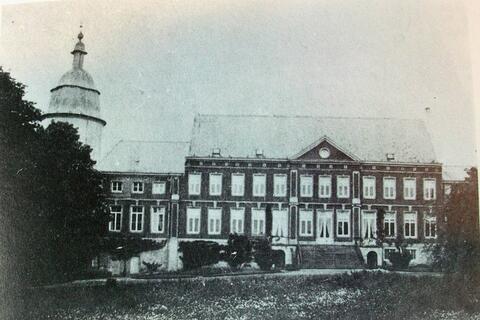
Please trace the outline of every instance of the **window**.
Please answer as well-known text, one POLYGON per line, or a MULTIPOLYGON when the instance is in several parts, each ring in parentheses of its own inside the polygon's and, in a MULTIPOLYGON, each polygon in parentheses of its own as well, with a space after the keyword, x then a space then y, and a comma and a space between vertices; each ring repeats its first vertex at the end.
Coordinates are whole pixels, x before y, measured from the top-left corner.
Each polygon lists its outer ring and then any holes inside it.
POLYGON ((376 211, 363 211, 362 214, 362 235, 364 239, 374 239, 376 236, 376 211))
POLYGON ((452 190, 452 185, 448 184, 445 184, 444 187, 444 195, 448 196, 449 195, 451 194, 452 190))
POLYGON ((200 221, 201 209, 199 208, 198 208, 191 207, 187 208, 187 234, 199 234, 200 232, 200 221))
POLYGON ((141 232, 143 231, 143 227, 144 207, 142 206, 131 206, 130 217, 130 231, 133 232, 141 232))
POLYGON ((265 174, 254 174, 253 177, 253 191, 252 189, 253 196, 261 197, 265 196, 266 176, 265 174))
POLYGON ((166 190, 166 182, 162 181, 163 182, 154 182, 152 188, 152 194, 165 194, 166 190))
POLYGON ((265 209, 262 209, 252 208, 252 236, 257 236, 265 234, 265 209))
POLYGON ((337 210, 337 236, 340 237, 349 237, 350 235, 350 210, 337 210))
POLYGON ((403 179, 404 189, 404 199, 407 200, 415 200, 416 198, 416 178, 405 178, 403 179))
POLYGON ((286 189, 287 183, 287 176, 284 174, 275 174, 274 177, 274 196, 279 197, 283 197, 287 195, 286 189))
POLYGON ((425 228, 424 235, 425 233, 425 238, 436 238, 436 227, 437 229, 436 221, 436 217, 427 217, 426 219, 425 217, 424 230, 425 228))
POLYGON ((164 231, 165 217, 165 207, 151 207, 150 226, 152 234, 153 233, 163 233, 164 231))
POLYGON ((386 259, 390 260, 391 254, 396 252, 398 250, 394 249, 387 248, 384 250, 385 254, 385 259, 386 259))
POLYGON ((384 218, 384 227, 385 237, 392 238, 396 236, 396 213, 394 212, 386 212, 384 218))
POLYGON ((123 185, 122 182, 118 181, 112 181, 111 184, 111 192, 114 193, 121 193, 123 189, 123 185))
POLYGON ((243 234, 244 232, 244 213, 245 209, 243 208, 231 208, 230 211, 230 232, 234 234, 243 234))
POLYGON ((188 177, 188 185, 189 195, 200 195, 201 179, 201 174, 199 173, 190 173, 188 177))
POLYGON ((423 180, 424 186, 424 199, 427 200, 432 200, 436 199, 436 180, 431 178, 427 178, 423 180))
POLYGON ((222 191, 222 174, 218 173, 210 173, 209 178, 209 191, 210 195, 214 196, 218 196, 221 195, 222 191))
POLYGON ((244 183, 245 177, 243 173, 233 173, 232 176, 231 189, 232 187, 231 192, 232 196, 243 196, 244 194, 244 183))
POLYGON ((410 212, 408 213, 404 213, 404 234, 405 238, 416 238, 417 236, 416 223, 417 225, 417 214, 414 212, 410 212))
POLYGON ((363 198, 366 199, 375 199, 376 195, 376 178, 373 176, 364 176, 363 179, 363 198))
POLYGON ((396 197, 396 178, 392 177, 384 177, 383 180, 383 195, 384 199, 395 199, 396 197))
POLYGON ((303 197, 312 197, 313 195, 313 177, 311 176, 304 175, 300 176, 300 196, 303 197))
POLYGON ((221 234, 221 225, 222 209, 220 208, 209 208, 208 211, 208 234, 213 235, 217 235, 221 234))
POLYGON ((110 206, 110 214, 109 231, 114 231, 116 232, 121 231, 122 221, 122 207, 118 205, 113 205, 115 206, 110 206))
POLYGON ((139 194, 144 192, 144 183, 142 182, 133 182, 132 187, 132 193, 139 193, 139 194))
POLYGON ((319 197, 322 198, 330 198, 331 196, 331 176, 319 176, 319 183, 318 181, 319 187, 319 197))
POLYGON ((272 212, 272 236, 277 237, 288 237, 288 210, 286 209, 279 210, 277 209, 273 209, 272 212))
POLYGON ((412 260, 415 260, 416 258, 416 249, 406 249, 406 250, 410 255, 412 258, 412 260))
POLYGON ((302 236, 312 236, 313 234, 313 212, 312 210, 300 209, 299 212, 300 228, 299 235, 302 236))
POLYGON ((337 176, 337 197, 340 198, 349 198, 350 194, 350 177, 346 176, 337 176))

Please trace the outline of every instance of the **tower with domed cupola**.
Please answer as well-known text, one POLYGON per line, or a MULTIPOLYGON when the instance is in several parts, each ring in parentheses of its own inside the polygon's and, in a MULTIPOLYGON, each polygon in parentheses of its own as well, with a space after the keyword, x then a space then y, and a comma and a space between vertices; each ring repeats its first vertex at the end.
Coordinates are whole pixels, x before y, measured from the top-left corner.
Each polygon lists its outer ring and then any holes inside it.
POLYGON ((83 68, 85 55, 88 53, 85 50, 85 45, 82 41, 83 37, 82 31, 78 35, 78 41, 71 53, 73 56, 73 62, 72 69, 65 73, 60 79, 57 85, 51 91, 51 96, 48 111, 44 116, 45 122, 49 123, 52 121, 68 122, 78 129, 80 140, 92 148, 92 159, 98 161, 101 156, 102 131, 106 123, 101 117, 100 102, 100 92, 96 87, 90 74, 83 68))

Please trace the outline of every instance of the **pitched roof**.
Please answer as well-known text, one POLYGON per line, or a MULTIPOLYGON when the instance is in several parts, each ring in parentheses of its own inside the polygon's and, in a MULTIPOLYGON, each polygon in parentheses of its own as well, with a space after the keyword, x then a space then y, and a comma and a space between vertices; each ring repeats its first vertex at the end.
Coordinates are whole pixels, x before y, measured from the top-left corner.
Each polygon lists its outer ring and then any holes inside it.
POLYGON ((191 140, 190 156, 210 156, 213 148, 220 148, 222 157, 255 157, 256 149, 262 149, 265 158, 292 158, 302 150, 324 137, 332 141, 339 147, 363 161, 386 161, 386 153, 394 153, 396 162, 415 162, 428 163, 435 162, 436 158, 431 140, 423 121, 417 120, 378 118, 307 117, 295 116, 253 116, 231 115, 196 115, 191 140))
POLYGON ((184 173, 185 156, 188 154, 189 142, 167 141, 126 141, 120 140, 106 155, 97 165, 97 169, 101 171, 120 172, 149 173, 184 173))

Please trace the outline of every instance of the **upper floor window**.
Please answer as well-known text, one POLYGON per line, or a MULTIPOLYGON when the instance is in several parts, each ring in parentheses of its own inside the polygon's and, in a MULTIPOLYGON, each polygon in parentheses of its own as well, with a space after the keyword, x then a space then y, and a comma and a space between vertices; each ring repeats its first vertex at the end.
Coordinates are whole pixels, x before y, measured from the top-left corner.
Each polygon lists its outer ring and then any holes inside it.
POLYGON ((416 212, 407 212, 405 213, 404 214, 404 234, 405 238, 417 238, 417 216, 416 212))
POLYGON ((122 207, 118 205, 112 205, 114 206, 110 206, 110 214, 109 231, 114 231, 116 232, 121 231, 122 221, 122 207))
POLYGON ((386 212, 384 218, 384 227, 385 237, 392 238, 396 236, 396 213, 394 212, 386 212))
POLYGON ((258 196, 262 197, 265 196, 266 182, 266 175, 264 174, 254 174, 253 177, 253 191, 252 189, 253 196, 258 196))
POLYGON ((300 227, 299 234, 301 236, 312 236, 313 234, 313 212, 312 210, 300 209, 299 212, 300 227))
POLYGON ((243 173, 233 173, 231 177, 231 192, 232 196, 243 196, 244 194, 244 183, 245 177, 243 173))
POLYGON ((243 234, 244 232, 244 208, 231 208, 230 211, 230 232, 233 234, 243 234))
POLYGON ((114 193, 121 193, 123 189, 123 183, 120 181, 111 181, 111 192, 114 193))
POLYGON ((331 176, 319 176, 319 183, 318 181, 319 187, 319 197, 322 198, 330 198, 331 196, 331 184, 332 186, 331 176))
POLYGON ((222 209, 220 208, 209 208, 208 211, 208 234, 213 235, 217 235, 221 234, 221 227, 222 209))
POLYGON ((349 237, 350 235, 350 210, 337 210, 337 236, 340 237, 349 237))
POLYGON ((154 182, 152 186, 152 194, 165 194, 166 190, 166 182, 162 181, 158 182, 154 182))
POLYGON ((187 209, 187 234, 199 234, 200 232, 200 220, 201 212, 200 208, 196 208, 190 207, 188 208, 187 209))
POLYGON ((222 174, 220 173, 210 173, 209 178, 209 191, 210 195, 217 196, 221 195, 222 191, 222 174))
POLYGON ((152 234, 153 233, 161 233, 165 232, 164 228, 165 222, 165 207, 151 207, 150 226, 152 234))
POLYGON ((436 221, 436 217, 426 217, 425 220, 424 226, 424 230, 425 238, 436 238, 436 230, 437 226, 436 221))
POLYGON ((404 199, 407 200, 415 200, 416 198, 416 178, 409 177, 403 179, 404 189, 404 199))
POLYGON ((199 173, 190 173, 188 177, 188 185, 189 195, 200 195, 201 185, 201 174, 199 173))
POLYGON ((349 198, 350 194, 350 177, 348 176, 337 176, 337 197, 340 198, 349 198))
POLYGON ((131 206, 130 209, 130 231, 133 232, 141 232, 143 231, 144 211, 144 207, 142 206, 131 206))
POLYGON ((383 195, 384 199, 395 199, 396 197, 396 178, 392 177, 384 177, 383 180, 383 195))
POLYGON ((363 179, 363 198, 366 199, 375 199, 376 195, 376 178, 373 176, 364 176, 363 179))
POLYGON ((312 197, 313 195, 313 177, 309 175, 301 175, 300 178, 300 196, 303 197, 312 197))
POLYGON ((287 195, 286 186, 287 188, 287 176, 284 174, 275 174, 274 177, 274 196, 279 197, 283 197, 287 195))
POLYGON ((252 208, 252 225, 251 223, 252 231, 252 236, 257 236, 265 234, 265 209, 262 209, 252 208))
POLYGON ((132 193, 143 193, 144 191, 144 183, 142 182, 133 182, 132 187, 132 193))
POLYGON ((436 179, 432 178, 426 178, 423 180, 424 186, 424 199, 427 200, 432 200, 436 199, 436 179))

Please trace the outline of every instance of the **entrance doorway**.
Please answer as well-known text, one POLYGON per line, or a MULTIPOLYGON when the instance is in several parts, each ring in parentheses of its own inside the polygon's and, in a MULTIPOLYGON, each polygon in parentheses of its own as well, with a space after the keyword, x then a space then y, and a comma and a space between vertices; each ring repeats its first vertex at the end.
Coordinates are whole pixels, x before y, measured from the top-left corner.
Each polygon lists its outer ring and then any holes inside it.
POLYGON ((378 268, 377 252, 371 251, 367 254, 367 265, 369 269, 374 269, 378 268))

